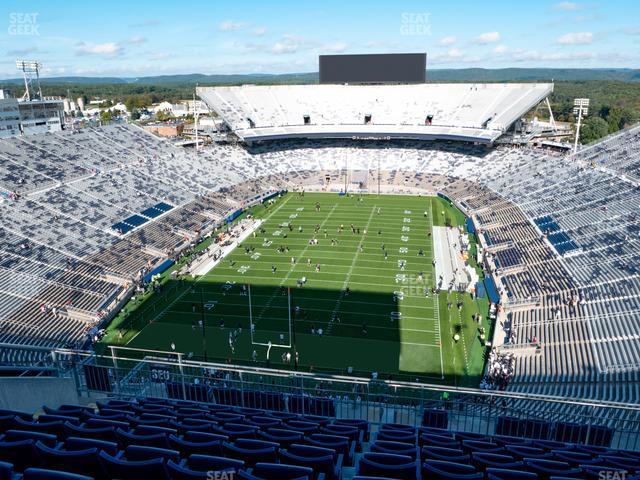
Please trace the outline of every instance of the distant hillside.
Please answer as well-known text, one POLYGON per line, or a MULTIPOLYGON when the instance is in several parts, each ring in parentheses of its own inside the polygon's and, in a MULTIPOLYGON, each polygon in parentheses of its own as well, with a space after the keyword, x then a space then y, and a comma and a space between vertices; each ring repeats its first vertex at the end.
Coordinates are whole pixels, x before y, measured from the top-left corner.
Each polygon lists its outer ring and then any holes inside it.
MULTIPOLYGON (((466 69, 427 69, 427 79, 431 82, 502 82, 525 81, 567 81, 571 82, 596 81, 640 82, 640 69, 572 69, 550 68, 514 68, 496 69, 468 68, 466 69)), ((252 83, 267 84, 318 83, 318 72, 311 73, 279 74, 216 75, 192 74, 153 76, 136 78, 132 77, 51 77, 41 79, 44 85, 102 85, 106 84, 155 85, 194 85, 198 83, 203 85, 252 83)), ((0 85, 21 85, 23 81, 19 78, 0 80, 0 85)))

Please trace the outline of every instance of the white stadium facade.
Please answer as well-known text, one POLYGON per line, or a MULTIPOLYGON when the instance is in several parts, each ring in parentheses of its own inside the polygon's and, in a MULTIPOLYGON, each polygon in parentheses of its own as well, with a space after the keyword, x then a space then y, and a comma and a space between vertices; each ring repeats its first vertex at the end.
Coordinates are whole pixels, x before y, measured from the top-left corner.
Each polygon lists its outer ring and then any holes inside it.
MULTIPOLYGON (((215 142, 196 151, 183 150, 132 125, 116 125, 0 139, 0 364, 25 365, 48 361, 47 350, 64 348, 83 349, 91 342, 88 333, 107 323, 134 293, 137 282, 164 263, 176 258, 235 213, 278 191, 300 189, 337 192, 347 188, 370 192, 445 195, 473 220, 485 253, 485 259, 502 297, 505 315, 495 335, 513 332, 513 340, 502 347, 502 354, 515 356, 515 370, 509 392, 596 401, 610 406, 640 403, 640 127, 630 128, 569 156, 531 146, 494 144, 554 90, 551 83, 461 84, 396 85, 315 85, 200 87, 197 94, 222 118, 232 141, 215 142), (530 348, 535 338, 541 348, 530 348)), ((629 411, 621 421, 637 421, 637 411, 629 411)))
POLYGON ((198 94, 227 124, 242 141, 254 141, 293 138, 371 138, 433 140, 456 140, 491 144, 525 114, 552 93, 553 85, 549 83, 477 84, 454 84, 370 85, 297 85, 275 86, 201 87, 197 89, 198 94))

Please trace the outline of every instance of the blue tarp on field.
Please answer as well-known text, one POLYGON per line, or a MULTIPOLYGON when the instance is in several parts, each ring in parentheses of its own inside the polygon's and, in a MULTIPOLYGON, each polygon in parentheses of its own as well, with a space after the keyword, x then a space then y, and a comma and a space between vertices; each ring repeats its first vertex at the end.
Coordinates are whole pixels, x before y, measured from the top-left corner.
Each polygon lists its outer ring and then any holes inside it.
POLYGON ((242 214, 243 210, 242 209, 238 209, 240 210, 237 210, 231 214, 225 219, 225 223, 229 223, 236 219, 236 218, 242 214))
POLYGON ((468 233, 473 234, 475 235, 476 231, 474 223, 472 219, 467 217, 465 222, 466 224, 466 229, 468 233))
POLYGON ((476 285, 476 296, 479 298, 485 298, 486 294, 486 290, 483 282, 477 282, 476 285))
POLYGON ((157 274, 161 274, 162 273, 172 266, 174 262, 170 259, 167 259, 143 277, 143 281, 146 283, 150 282, 153 276, 157 274))
POLYGON ((493 280, 489 277, 486 277, 484 283, 485 281, 485 285, 490 302, 495 304, 500 303, 500 297, 498 294, 497 289, 493 280))

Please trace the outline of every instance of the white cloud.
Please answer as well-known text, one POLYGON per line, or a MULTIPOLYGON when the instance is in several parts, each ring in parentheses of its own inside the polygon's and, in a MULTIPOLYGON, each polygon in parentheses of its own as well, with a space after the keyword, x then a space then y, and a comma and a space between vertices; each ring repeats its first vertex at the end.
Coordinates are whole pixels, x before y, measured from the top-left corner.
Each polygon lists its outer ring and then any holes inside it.
POLYGON ((124 47, 116 42, 111 42, 96 44, 84 42, 76 46, 76 55, 98 55, 106 57, 114 57, 119 55, 124 52, 124 47))
POLYGON ((640 35, 640 27, 629 27, 624 30, 624 34, 625 33, 628 35, 640 35))
POLYGON ((331 44, 324 45, 322 48, 323 51, 333 53, 339 53, 343 52, 348 49, 348 44, 344 42, 339 41, 331 44))
POLYGON ((446 36, 442 38, 438 41, 438 45, 443 46, 449 46, 455 43, 457 39, 456 38, 455 36, 446 36))
POLYGON ((547 51, 541 52, 534 50, 515 50, 509 57, 511 61, 518 62, 528 62, 543 61, 547 62, 568 61, 582 61, 595 59, 596 55, 592 52, 551 52, 547 51))
POLYGON ((141 36, 133 36, 128 39, 128 43, 133 44, 141 44, 146 42, 147 40, 145 37, 141 36))
POLYGON ((590 32, 575 32, 573 33, 569 33, 562 36, 557 39, 557 43, 563 45, 582 45, 591 44, 593 41, 593 34, 590 32))
POLYGON ((265 35, 267 31, 266 27, 257 27, 252 31, 253 35, 257 36, 261 36, 265 35))
POLYGON ((554 5, 554 9, 558 10, 567 11, 575 11, 581 9, 582 7, 580 4, 568 1, 564 1, 554 5))
POLYGON ((219 25, 219 30, 225 32, 231 31, 235 31, 243 28, 247 25, 243 22, 236 22, 231 20, 227 20, 222 22, 219 25))
POLYGON ((479 56, 466 54, 465 52, 460 49, 456 48, 452 48, 444 52, 435 54, 430 56, 429 61, 432 64, 449 64, 470 63, 474 63, 478 62, 483 59, 479 56))
POLYGON ((493 49, 493 53, 498 54, 503 54, 507 52, 508 51, 508 47, 506 45, 502 45, 502 44, 497 46, 493 49))
POLYGON ((501 37, 499 32, 493 31, 495 32, 489 32, 483 33, 473 39, 473 42, 477 44, 483 44, 494 43, 499 41, 501 37))
POLYGON ((276 42, 271 48, 271 52, 275 54, 290 54, 298 52, 299 46, 297 43, 288 41, 283 41, 281 42, 276 42))

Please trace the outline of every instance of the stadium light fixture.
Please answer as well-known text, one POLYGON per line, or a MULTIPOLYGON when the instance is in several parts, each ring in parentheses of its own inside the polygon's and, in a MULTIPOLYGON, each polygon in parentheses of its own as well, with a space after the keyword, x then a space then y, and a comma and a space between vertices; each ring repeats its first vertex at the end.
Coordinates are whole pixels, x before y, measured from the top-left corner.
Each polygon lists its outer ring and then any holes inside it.
POLYGON ((16 67, 22 71, 25 85, 25 93, 22 98, 28 101, 34 99, 42 99, 42 93, 39 78, 39 72, 42 67, 42 64, 36 61, 26 60, 16 60, 16 67), (37 91, 32 94, 30 86, 35 79, 37 91))
POLYGON ((577 115, 578 119, 577 124, 574 145, 574 156, 577 152, 577 148, 579 136, 580 129, 582 120, 582 117, 588 115, 588 113, 590 102, 589 98, 575 98, 574 101, 574 105, 573 112, 574 116, 577 115))

